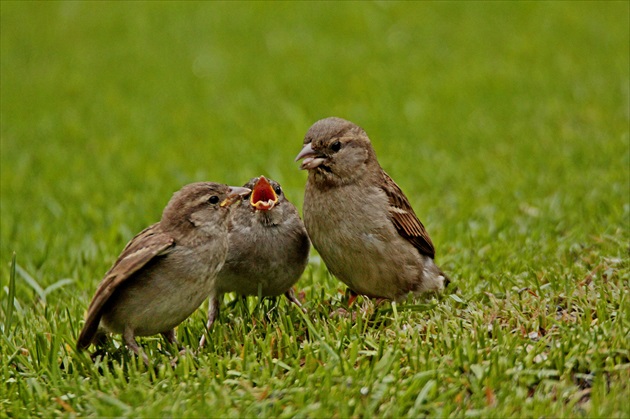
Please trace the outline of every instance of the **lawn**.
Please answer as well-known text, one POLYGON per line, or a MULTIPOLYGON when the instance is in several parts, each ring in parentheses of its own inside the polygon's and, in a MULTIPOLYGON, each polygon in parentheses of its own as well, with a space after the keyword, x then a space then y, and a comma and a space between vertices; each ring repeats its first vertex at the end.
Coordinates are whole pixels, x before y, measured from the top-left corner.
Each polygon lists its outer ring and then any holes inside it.
POLYGON ((0 330, 0 417, 103 416, 244 417, 626 417, 630 416, 630 67, 630 7, 628 2, 298 2, 172 2, 1 2, 0 330), (406 193, 436 245, 437 261, 455 282, 444 294, 379 305, 360 298, 344 317, 344 285, 329 274, 315 252, 297 287, 308 313, 304 314, 285 301, 249 299, 224 308, 209 337, 209 345, 196 353, 198 340, 204 330, 203 308, 177 328, 180 341, 191 350, 172 364, 174 350, 158 336, 139 339, 153 362, 148 369, 114 339, 109 356, 95 364, 73 349, 86 309, 100 279, 132 236, 158 219, 172 193, 188 182, 207 180, 239 185, 261 174, 281 182, 287 196, 301 209, 306 175, 293 160, 311 123, 333 114, 361 125, 370 136, 382 165, 406 193))

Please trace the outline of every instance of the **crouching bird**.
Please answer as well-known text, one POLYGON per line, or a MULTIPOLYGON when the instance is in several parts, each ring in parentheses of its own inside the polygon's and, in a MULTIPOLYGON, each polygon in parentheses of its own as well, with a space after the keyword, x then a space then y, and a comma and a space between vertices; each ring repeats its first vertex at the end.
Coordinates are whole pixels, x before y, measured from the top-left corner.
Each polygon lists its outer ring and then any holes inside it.
POLYGON ((77 346, 79 350, 88 348, 91 343, 107 333, 121 334, 127 347, 137 354, 142 353, 143 360, 148 364, 148 357, 142 351, 135 340, 135 336, 147 336, 161 333, 170 343, 176 343, 174 328, 191 315, 208 296, 215 285, 216 275, 223 265, 228 251, 228 225, 230 206, 249 193, 249 189, 206 182, 188 184, 175 193, 163 212, 161 220, 142 231, 129 242, 99 285, 89 307, 85 323, 78 339, 77 346))
MULTIPOLYGON (((306 230, 296 208, 286 197, 279 183, 261 176, 249 181, 243 186, 253 192, 232 210, 228 236, 229 248, 225 264, 218 274, 215 288, 210 295, 207 328, 211 327, 219 313, 220 299, 224 293, 234 292, 243 296, 252 295, 260 295, 264 297, 284 295, 292 302, 301 307, 294 294, 293 285, 297 282, 307 265, 310 248, 310 244, 306 230)), ((200 342, 200 346, 205 345, 205 335, 200 342)))
POLYGON ((449 279, 434 262, 435 253, 433 244, 425 228, 414 212, 407 198, 399 187, 381 167, 366 132, 360 127, 344 119, 330 117, 319 121, 312 125, 305 136, 302 148, 295 161, 303 159, 301 168, 309 171, 304 197, 303 212, 305 225, 312 242, 332 274, 347 285, 354 294, 351 301, 359 294, 370 297, 399 300, 410 294, 442 290, 448 285, 449 279))

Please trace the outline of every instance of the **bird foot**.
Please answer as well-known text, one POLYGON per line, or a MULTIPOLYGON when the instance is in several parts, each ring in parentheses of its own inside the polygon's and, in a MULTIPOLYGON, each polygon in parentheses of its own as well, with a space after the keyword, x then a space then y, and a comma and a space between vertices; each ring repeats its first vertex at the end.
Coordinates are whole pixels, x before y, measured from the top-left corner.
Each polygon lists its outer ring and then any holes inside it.
POLYGON ((303 307, 301 303, 296 296, 293 287, 292 287, 287 291, 284 293, 285 297, 291 302, 296 305, 301 309, 303 313, 307 314, 307 310, 303 307))
POLYGON ((215 296, 211 296, 209 300, 208 315, 206 326, 206 330, 200 339, 199 344, 199 348, 203 348, 205 345, 207 340, 207 336, 211 329, 213 324, 218 317, 220 312, 220 299, 223 294, 215 296))
POLYGON ((355 321, 357 316, 357 312, 354 310, 351 312, 343 308, 339 308, 337 309, 331 313, 331 317, 333 318, 337 317, 338 318, 351 318, 353 322, 354 321, 355 321))
POLYGON ((176 367, 179 361, 180 357, 182 357, 188 354, 195 356, 196 354, 195 352, 190 350, 186 348, 182 348, 179 352, 178 355, 171 359, 170 362, 171 367, 176 367))

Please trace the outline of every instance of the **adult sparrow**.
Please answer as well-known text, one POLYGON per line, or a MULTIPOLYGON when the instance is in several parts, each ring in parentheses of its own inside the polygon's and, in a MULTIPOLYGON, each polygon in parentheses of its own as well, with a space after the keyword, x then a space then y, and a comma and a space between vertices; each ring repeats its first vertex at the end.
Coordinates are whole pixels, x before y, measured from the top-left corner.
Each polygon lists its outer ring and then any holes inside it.
MULTIPOLYGON (((249 181, 243 186, 252 191, 249 196, 245 196, 241 203, 233 209, 228 229, 229 249, 225 264, 218 274, 216 284, 210 295, 207 328, 211 327, 219 312, 219 303, 223 293, 234 292, 244 296, 250 295, 275 296, 283 294, 292 302, 301 307, 294 294, 292 286, 297 282, 307 265, 310 248, 310 243, 303 223, 296 208, 285 196, 280 185, 276 181, 260 176, 249 181)), ((200 342, 201 347, 205 342, 205 335, 200 342)))
POLYGON ((409 292, 418 293, 443 290, 450 281, 434 262, 435 250, 427 231, 414 212, 407 198, 399 187, 381 167, 365 130, 353 123, 340 118, 330 117, 314 123, 305 135, 303 148, 295 160, 304 159, 300 167, 309 171, 305 192, 303 210, 304 221, 309 237, 330 271, 334 275, 348 286, 353 293, 384 299, 399 300, 405 297, 409 292))
MULTIPOLYGON (((223 265, 228 251, 228 224, 231 205, 249 193, 250 189, 205 182, 188 184, 175 193, 163 212, 161 220, 142 231, 127 244, 122 253, 100 283, 88 309, 86 320, 77 342, 77 349, 86 349, 97 337, 108 332, 122 334, 125 344, 138 355, 141 351, 134 337, 152 335, 160 333, 172 343, 176 343, 174 328, 192 314, 208 296, 214 286, 217 273, 223 265)), ((148 357, 143 353, 143 360, 148 363, 148 357)))

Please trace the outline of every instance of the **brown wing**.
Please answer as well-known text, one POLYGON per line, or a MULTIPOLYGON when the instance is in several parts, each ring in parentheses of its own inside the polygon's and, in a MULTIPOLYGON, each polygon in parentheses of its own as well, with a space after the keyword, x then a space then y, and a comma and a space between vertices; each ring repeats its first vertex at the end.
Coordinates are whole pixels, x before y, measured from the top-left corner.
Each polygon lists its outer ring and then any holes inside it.
POLYGON ((159 222, 142 231, 129 242, 119 257, 100 283, 88 310, 86 321, 77 342, 77 348, 84 349, 90 345, 97 331, 102 314, 102 309, 117 288, 139 270, 156 257, 167 253, 174 244, 174 239, 160 230, 159 222))
POLYGON ((390 206, 389 210, 393 224, 399 234, 414 245, 418 249, 420 253, 435 258, 435 252, 433 244, 425 228, 414 212, 408 200, 402 191, 389 175, 383 171, 383 188, 389 199, 390 206))

